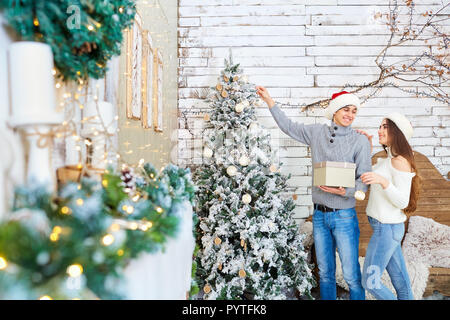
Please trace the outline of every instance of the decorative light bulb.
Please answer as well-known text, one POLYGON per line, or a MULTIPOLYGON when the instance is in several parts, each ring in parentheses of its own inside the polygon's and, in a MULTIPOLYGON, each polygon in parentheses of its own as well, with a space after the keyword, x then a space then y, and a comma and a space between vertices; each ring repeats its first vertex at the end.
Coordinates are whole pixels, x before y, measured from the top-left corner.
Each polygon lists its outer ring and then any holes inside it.
POLYGON ((109 234, 105 235, 102 239, 102 241, 103 245, 107 246, 111 245, 114 241, 115 240, 113 235, 109 234))
POLYGON ((68 267, 66 271, 67 271, 67 274, 71 277, 76 277, 80 276, 83 272, 83 267, 79 264, 73 264, 68 267))
POLYGON ((0 256, 0 270, 2 270, 6 269, 6 268, 8 265, 7 261, 4 257, 0 256))

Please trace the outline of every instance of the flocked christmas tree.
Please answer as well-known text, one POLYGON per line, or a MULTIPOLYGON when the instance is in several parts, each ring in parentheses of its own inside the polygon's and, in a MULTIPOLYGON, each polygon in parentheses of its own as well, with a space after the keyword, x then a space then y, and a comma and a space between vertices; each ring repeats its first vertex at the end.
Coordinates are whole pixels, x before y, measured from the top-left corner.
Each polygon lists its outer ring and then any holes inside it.
POLYGON ((226 67, 221 73, 217 86, 211 90, 207 98, 212 110, 205 118, 203 162, 194 172, 193 178, 198 187, 196 208, 200 221, 197 239, 199 250, 197 258, 197 281, 205 299, 241 299, 250 297, 256 299, 286 299, 296 288, 301 296, 311 297, 310 290, 315 284, 302 242, 303 238, 293 217, 294 204, 292 199, 283 199, 280 193, 286 188, 289 176, 280 174, 276 161, 277 153, 271 146, 271 135, 257 124, 255 105, 262 105, 254 85, 249 83, 238 64, 233 64, 231 54, 229 61, 225 60, 226 67))

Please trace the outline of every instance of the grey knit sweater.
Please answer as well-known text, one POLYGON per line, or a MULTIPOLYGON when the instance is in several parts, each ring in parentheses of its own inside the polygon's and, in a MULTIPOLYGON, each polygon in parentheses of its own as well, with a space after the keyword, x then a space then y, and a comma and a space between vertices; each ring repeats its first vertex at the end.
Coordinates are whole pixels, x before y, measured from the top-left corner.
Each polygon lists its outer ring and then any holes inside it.
POLYGON ((318 162, 327 161, 351 162, 356 164, 355 183, 355 188, 346 188, 346 192, 345 196, 337 195, 325 192, 317 187, 312 186, 312 199, 313 203, 320 204, 333 208, 340 209, 355 208, 355 201, 354 194, 356 190, 367 191, 367 186, 359 179, 362 173, 372 171, 370 143, 365 136, 358 133, 350 127, 337 126, 332 120, 330 126, 323 124, 315 124, 307 125, 290 120, 281 109, 279 102, 269 109, 271 113, 280 129, 285 133, 294 139, 311 147, 312 159, 313 164, 318 162))

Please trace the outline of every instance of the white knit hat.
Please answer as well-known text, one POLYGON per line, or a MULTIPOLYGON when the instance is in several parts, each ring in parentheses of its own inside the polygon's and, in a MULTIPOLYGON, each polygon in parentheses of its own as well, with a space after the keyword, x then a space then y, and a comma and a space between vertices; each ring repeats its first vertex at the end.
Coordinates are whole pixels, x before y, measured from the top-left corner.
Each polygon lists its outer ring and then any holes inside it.
POLYGON ((347 91, 341 91, 343 92, 336 93, 332 95, 332 99, 330 102, 328 107, 325 112, 325 117, 329 119, 330 120, 334 119, 333 118, 334 113, 338 111, 340 109, 348 105, 353 105, 357 107, 358 109, 361 105, 359 99, 357 96, 351 93, 345 92, 347 91))
POLYGON ((409 120, 403 115, 399 113, 395 112, 394 112, 390 114, 385 118, 389 119, 395 123, 396 125, 404 135, 408 141, 413 135, 413 128, 409 120))

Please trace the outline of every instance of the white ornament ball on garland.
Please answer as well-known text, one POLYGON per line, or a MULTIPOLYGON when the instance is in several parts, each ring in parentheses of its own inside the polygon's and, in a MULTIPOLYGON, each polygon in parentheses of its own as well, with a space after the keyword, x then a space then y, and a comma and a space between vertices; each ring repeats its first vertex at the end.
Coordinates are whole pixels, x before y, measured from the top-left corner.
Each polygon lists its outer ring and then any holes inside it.
POLYGON ((229 176, 233 176, 236 175, 237 171, 237 168, 234 166, 229 166, 227 169, 227 173, 229 176))
POLYGON ((213 152, 210 148, 206 147, 205 146, 204 151, 203 153, 204 157, 209 158, 211 158, 213 154, 213 152))
POLYGON ((248 204, 250 203, 252 199, 250 195, 248 194, 244 194, 242 197, 242 201, 244 204, 248 204))
POLYGON ((241 103, 238 103, 235 107, 235 111, 238 113, 240 113, 244 110, 245 106, 241 103))
POLYGON ((239 164, 242 166, 247 166, 249 164, 250 160, 246 155, 243 155, 239 160, 239 164))
POLYGON ((244 106, 245 107, 249 107, 250 105, 249 101, 248 100, 244 100, 241 102, 244 106))

